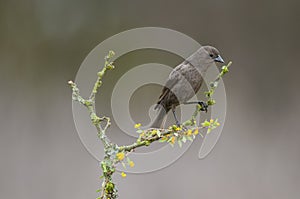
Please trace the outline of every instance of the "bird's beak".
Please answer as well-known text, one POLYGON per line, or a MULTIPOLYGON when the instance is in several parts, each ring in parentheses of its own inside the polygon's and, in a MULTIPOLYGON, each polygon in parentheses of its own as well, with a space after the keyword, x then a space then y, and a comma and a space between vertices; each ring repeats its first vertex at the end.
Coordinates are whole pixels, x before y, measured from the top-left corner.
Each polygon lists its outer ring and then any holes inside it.
POLYGON ((217 55, 219 56, 215 58, 214 61, 217 62, 224 63, 224 61, 220 55, 217 55))

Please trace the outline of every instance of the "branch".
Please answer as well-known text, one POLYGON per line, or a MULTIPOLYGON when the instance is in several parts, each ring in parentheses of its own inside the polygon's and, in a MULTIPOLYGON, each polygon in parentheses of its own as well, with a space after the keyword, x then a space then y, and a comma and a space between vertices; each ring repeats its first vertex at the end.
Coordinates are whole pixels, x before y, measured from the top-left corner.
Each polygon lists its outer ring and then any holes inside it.
POLYGON ((101 196, 98 198, 105 199, 117 199, 117 191, 112 181, 112 175, 115 171, 114 158, 111 158, 111 154, 113 154, 113 151, 117 151, 116 144, 112 143, 106 134, 106 130, 108 129, 111 124, 110 118, 105 116, 101 117, 97 116, 95 108, 95 99, 99 88, 102 84, 102 79, 107 70, 110 70, 114 68, 113 63, 111 59, 114 55, 114 51, 110 51, 108 55, 105 58, 105 63, 103 69, 97 73, 97 79, 92 90, 89 98, 85 99, 81 96, 78 88, 76 84, 72 81, 68 82, 72 89, 72 97, 73 101, 77 101, 78 102, 86 107, 89 113, 92 124, 94 125, 97 131, 97 136, 102 142, 104 146, 105 155, 104 160, 100 163, 103 171, 104 180, 102 184, 102 189, 99 189, 98 192, 101 192, 101 196))
MULTIPOLYGON (((160 140, 160 142, 169 142, 172 144, 174 144, 176 140, 173 139, 177 139, 182 140, 184 136, 187 140, 188 139, 187 137, 191 135, 197 135, 196 131, 200 132, 198 131, 204 127, 202 127, 192 128, 184 130, 183 130, 174 125, 170 128, 166 129, 158 129, 154 128, 148 129, 142 132, 136 142, 130 145, 118 147, 120 151, 130 152, 137 148, 144 146, 148 146, 152 143, 156 141, 160 140)), ((193 139, 195 138, 194 136, 193 139)))
POLYGON ((103 69, 99 72, 97 74, 98 76, 91 93, 89 98, 88 99, 84 99, 80 94, 79 90, 77 86, 73 81, 69 81, 68 83, 71 87, 73 92, 72 97, 73 101, 77 101, 81 104, 85 106, 87 108, 92 122, 95 126, 97 130, 98 136, 106 148, 107 148, 112 144, 108 137, 107 137, 105 133, 108 127, 111 125, 110 118, 105 116, 101 117, 98 117, 96 113, 95 106, 95 97, 97 93, 99 88, 102 84, 102 79, 106 71, 114 68, 113 63, 112 61, 111 63, 111 59, 114 55, 114 51, 110 51, 108 55, 105 58, 105 63, 103 69), (103 129, 100 123, 104 122, 105 120, 105 124, 103 129))
POLYGON ((211 106, 215 104, 216 103, 214 99, 212 97, 219 83, 219 82, 224 75, 229 72, 229 67, 230 67, 232 63, 231 61, 226 65, 222 66, 221 71, 218 75, 216 79, 208 85, 210 86, 209 91, 205 92, 207 99, 208 97, 207 104, 209 106, 211 106))
MULTIPOLYGON (((135 164, 129 159, 128 154, 137 148, 147 146, 156 141, 169 143, 173 146, 177 142, 180 147, 187 141, 193 141, 198 134, 203 137, 203 136, 200 132, 201 129, 207 129, 207 133, 210 133, 212 129, 216 128, 220 125, 217 119, 208 121, 206 119, 199 127, 196 122, 196 117, 204 107, 197 105, 195 110, 190 119, 184 122, 182 126, 179 127, 174 124, 166 129, 161 129, 151 128, 144 130, 140 129, 141 124, 136 124, 135 127, 140 136, 133 144, 120 147, 110 141, 106 134, 107 129, 110 127, 111 123, 110 118, 105 116, 100 117, 96 114, 95 105, 96 95, 102 83, 102 79, 106 72, 114 68, 113 62, 111 60, 114 55, 114 51, 109 51, 108 55, 105 57, 105 61, 103 69, 97 73, 97 78, 90 95, 88 99, 84 99, 80 94, 79 89, 73 81, 68 82, 72 89, 72 100, 78 102, 86 107, 89 113, 92 124, 94 125, 97 131, 98 138, 103 142, 105 155, 103 161, 101 161, 101 165, 103 181, 101 188, 96 192, 101 192, 99 197, 96 199, 115 199, 118 197, 117 192, 118 192, 112 180, 112 176, 116 171, 116 165, 121 162, 123 166, 125 166, 124 159, 127 155, 127 163, 131 168, 135 164)), ((207 99, 207 105, 210 106, 216 104, 212 97, 216 89, 221 78, 229 71, 228 68, 231 64, 231 61, 225 66, 223 66, 221 71, 215 80, 210 85, 209 91, 205 92, 207 99)), ((126 177, 126 175, 123 171, 120 176, 126 177)))

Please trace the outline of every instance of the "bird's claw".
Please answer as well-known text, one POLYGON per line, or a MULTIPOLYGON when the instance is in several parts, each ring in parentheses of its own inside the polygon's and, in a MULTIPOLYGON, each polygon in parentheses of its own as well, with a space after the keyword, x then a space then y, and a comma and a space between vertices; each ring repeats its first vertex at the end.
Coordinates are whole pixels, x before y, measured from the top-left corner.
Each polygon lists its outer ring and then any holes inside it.
POLYGON ((181 125, 179 121, 176 121, 176 123, 177 127, 181 127, 181 125))
POLYGON ((176 121, 176 126, 180 128, 185 131, 189 129, 186 127, 187 126, 181 125, 179 121, 176 121))
POLYGON ((207 114, 208 109, 208 105, 204 102, 203 101, 199 101, 198 104, 202 107, 200 109, 201 111, 205 111, 207 114))
POLYGON ((182 125, 182 129, 185 131, 189 130, 188 129, 186 126, 182 125))

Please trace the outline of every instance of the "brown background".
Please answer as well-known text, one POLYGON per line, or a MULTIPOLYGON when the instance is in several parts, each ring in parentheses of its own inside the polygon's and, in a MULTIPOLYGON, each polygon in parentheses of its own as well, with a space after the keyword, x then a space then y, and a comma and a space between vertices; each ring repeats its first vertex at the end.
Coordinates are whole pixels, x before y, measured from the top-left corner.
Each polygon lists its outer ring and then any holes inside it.
MULTIPOLYGON (((100 171, 98 164, 87 152, 81 143, 75 129, 72 116, 70 91, 66 84, 67 80, 74 79, 81 62, 92 48, 110 36, 128 29, 147 26, 158 26, 172 29, 185 33, 201 43, 217 46, 225 59, 230 59, 234 61, 230 74, 224 79, 226 85, 228 105, 227 118, 221 139, 211 154, 204 160, 197 160, 199 144, 195 143, 181 159, 166 169, 152 173, 140 175, 130 175, 124 180, 117 177, 121 198, 199 198, 214 199, 221 198, 236 199, 269 198, 280 199, 284 198, 293 199, 299 198, 300 176, 300 148, 299 115, 300 111, 299 74, 299 37, 300 33, 299 20, 299 0, 239 1, 234 0, 184 1, 99 1, 49 0, 31 1, 0 1, 0 87, 1 91, 0 106, 0 177, 0 197, 29 199, 96 198, 95 191, 100 183, 98 178, 100 171)), ((156 60, 166 63, 177 64, 171 60, 165 60, 156 54, 156 60)), ((127 63, 134 63, 136 56, 129 59, 127 63)))

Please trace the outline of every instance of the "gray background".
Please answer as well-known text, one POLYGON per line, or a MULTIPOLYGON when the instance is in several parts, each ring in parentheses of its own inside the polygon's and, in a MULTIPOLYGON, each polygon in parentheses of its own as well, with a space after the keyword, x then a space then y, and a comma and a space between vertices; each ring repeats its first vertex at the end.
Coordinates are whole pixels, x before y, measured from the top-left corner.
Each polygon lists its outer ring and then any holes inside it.
MULTIPOLYGON (((94 198, 98 195, 94 192, 100 184, 100 169, 96 160, 89 155, 81 143, 75 129, 72 117, 70 90, 66 84, 69 79, 74 79, 81 62, 92 48, 110 36, 131 28, 147 26, 159 26, 176 30, 185 33, 203 44, 210 44, 218 47, 225 59, 234 61, 231 71, 224 79, 226 85, 228 105, 227 118, 221 139, 211 154, 205 160, 197 160, 199 142, 194 144, 179 161, 167 168, 153 173, 138 175, 130 175, 125 179, 116 178, 121 198, 204 198, 211 199, 222 198, 235 199, 270 198, 279 199, 283 198, 294 199, 299 198, 300 176, 300 153, 299 114, 300 110, 299 77, 299 1, 233 1, 155 1, 74 1, 44 0, 42 1, 0 1, 0 87, 1 91, 0 106, 0 158, 0 198, 49 199, 60 198, 94 198)), ((175 66, 179 62, 170 56, 162 56, 157 52, 145 52, 120 59, 117 65, 124 65, 123 69, 117 70, 116 77, 135 64, 155 60, 175 66)), ((130 143, 130 139, 121 134, 119 140, 130 143)), ((158 93, 148 94, 154 102, 158 93)), ((104 94, 109 92, 109 87, 105 87, 104 94)), ((159 91, 159 86, 152 90, 159 91)), ((132 118, 139 118, 134 113, 132 118)), ((119 139, 115 134, 113 139, 119 139)))

